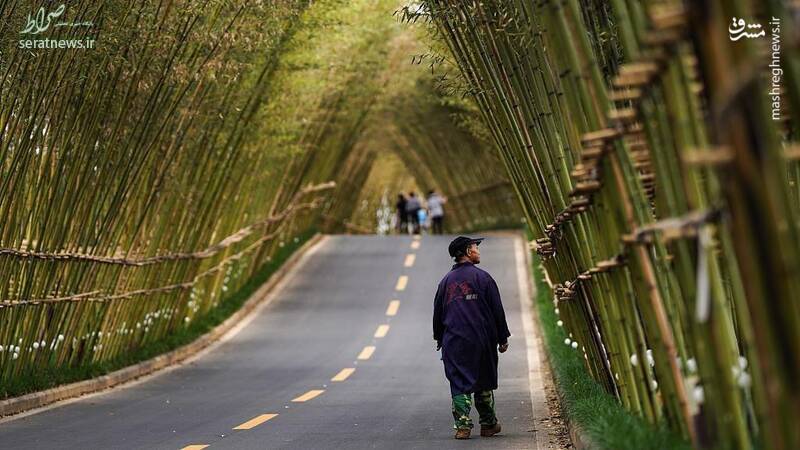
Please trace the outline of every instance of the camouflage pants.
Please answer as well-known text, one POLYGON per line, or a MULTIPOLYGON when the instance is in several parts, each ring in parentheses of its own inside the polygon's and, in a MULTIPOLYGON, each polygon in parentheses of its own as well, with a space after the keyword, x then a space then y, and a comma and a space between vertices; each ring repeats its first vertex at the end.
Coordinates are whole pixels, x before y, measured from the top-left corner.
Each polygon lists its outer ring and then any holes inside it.
MULTIPOLYGON (((455 422, 453 428, 473 428, 473 424, 470 415, 472 400, 470 394, 460 394, 453 396, 452 411, 455 422)), ((478 410, 481 425, 491 426, 497 423, 493 391, 476 392, 474 395, 476 409, 478 410)))

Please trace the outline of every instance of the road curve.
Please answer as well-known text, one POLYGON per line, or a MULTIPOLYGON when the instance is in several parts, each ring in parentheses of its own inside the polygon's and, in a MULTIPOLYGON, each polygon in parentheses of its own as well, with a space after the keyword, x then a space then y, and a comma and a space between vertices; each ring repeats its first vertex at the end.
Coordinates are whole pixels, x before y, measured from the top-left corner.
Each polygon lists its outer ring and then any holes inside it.
MULTIPOLYGON (((438 449, 458 448, 525 449, 536 448, 528 365, 529 355, 520 307, 518 273, 519 237, 490 236, 481 246, 482 267, 491 273, 499 284, 511 333, 509 352, 500 356, 500 386, 496 394, 496 406, 504 433, 492 438, 481 438, 476 429, 470 441, 454 441, 448 384, 431 335, 432 298, 439 280, 452 265, 446 251, 450 236, 426 236, 417 242, 410 237, 330 236, 311 250, 267 307, 260 310, 249 324, 209 352, 187 364, 141 382, 0 423, 0 449, 180 449, 184 448, 235 449, 438 449)), ((545 415, 543 402, 536 401, 537 417, 545 415)))

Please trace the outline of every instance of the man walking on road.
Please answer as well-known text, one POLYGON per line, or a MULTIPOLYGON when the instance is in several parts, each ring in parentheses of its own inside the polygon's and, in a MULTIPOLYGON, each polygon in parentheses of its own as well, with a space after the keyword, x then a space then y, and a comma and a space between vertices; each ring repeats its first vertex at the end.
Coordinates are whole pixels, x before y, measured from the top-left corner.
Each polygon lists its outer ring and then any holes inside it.
POLYGON ((478 246, 483 238, 475 239, 459 236, 449 244, 449 254, 457 262, 439 284, 434 301, 433 336, 437 343, 437 350, 441 348, 446 376, 450 383, 455 433, 455 439, 469 439, 473 425, 470 416, 473 393, 476 408, 480 416, 481 436, 493 436, 502 430, 495 413, 493 390, 497 389, 498 349, 501 354, 507 350, 509 333, 498 287, 494 279, 485 271, 475 266, 481 261, 478 246))

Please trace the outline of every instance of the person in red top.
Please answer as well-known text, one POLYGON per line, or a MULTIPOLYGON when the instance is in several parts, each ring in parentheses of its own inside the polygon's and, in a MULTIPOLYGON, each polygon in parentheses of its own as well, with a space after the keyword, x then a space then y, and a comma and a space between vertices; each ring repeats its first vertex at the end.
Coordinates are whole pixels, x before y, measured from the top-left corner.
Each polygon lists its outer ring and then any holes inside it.
POLYGON ((457 262, 439 284, 434 301, 433 324, 433 336, 442 354, 446 376, 450 385, 456 439, 468 439, 473 425, 469 416, 473 394, 480 417, 481 436, 493 436, 502 430, 495 413, 493 392, 497 387, 498 351, 503 354, 508 348, 509 331, 497 284, 490 274, 476 266, 481 261, 478 246, 482 240, 459 236, 449 244, 449 253, 457 262))

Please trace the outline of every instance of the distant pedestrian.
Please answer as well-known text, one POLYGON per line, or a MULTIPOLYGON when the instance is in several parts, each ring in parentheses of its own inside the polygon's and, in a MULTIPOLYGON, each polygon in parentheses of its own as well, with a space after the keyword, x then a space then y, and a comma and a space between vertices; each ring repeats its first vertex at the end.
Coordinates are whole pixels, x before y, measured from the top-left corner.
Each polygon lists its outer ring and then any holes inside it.
POLYGON ((448 249, 450 256, 455 258, 456 263, 439 284, 435 295, 433 319, 433 336, 437 344, 437 350, 441 349, 446 377, 449 381, 452 398, 452 409, 456 439, 468 439, 473 425, 470 415, 473 394, 476 408, 480 416, 481 436, 492 436, 502 431, 496 416, 493 391, 497 388, 498 349, 501 354, 508 349, 509 332, 497 284, 489 274, 475 266, 481 261, 478 246, 482 240, 459 236, 451 242, 448 249))
POLYGON ((409 223, 412 225, 412 233, 419 234, 420 230, 420 226, 419 217, 418 213, 421 208, 420 202, 413 191, 411 191, 407 200, 406 205, 406 211, 409 223))
POLYGON ((406 207, 407 201, 403 193, 398 194, 398 199, 396 203, 397 221, 397 229, 399 233, 408 233, 407 224, 407 216, 406 207))
POLYGON ((443 234, 444 209, 443 208, 444 203, 446 203, 446 199, 441 196, 433 190, 428 192, 427 205, 428 211, 432 224, 432 230, 433 234, 443 234))

